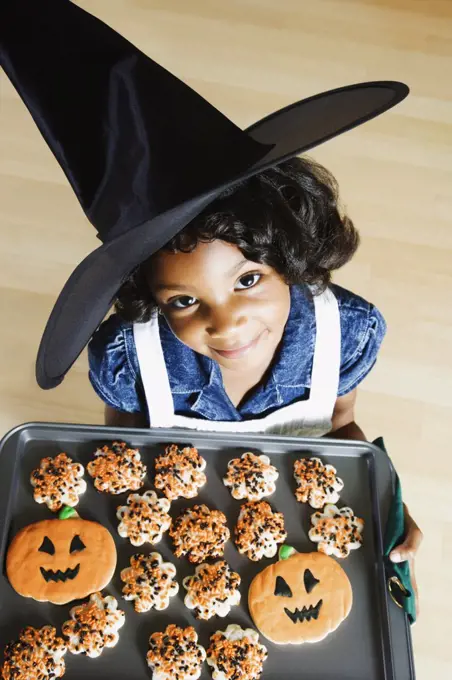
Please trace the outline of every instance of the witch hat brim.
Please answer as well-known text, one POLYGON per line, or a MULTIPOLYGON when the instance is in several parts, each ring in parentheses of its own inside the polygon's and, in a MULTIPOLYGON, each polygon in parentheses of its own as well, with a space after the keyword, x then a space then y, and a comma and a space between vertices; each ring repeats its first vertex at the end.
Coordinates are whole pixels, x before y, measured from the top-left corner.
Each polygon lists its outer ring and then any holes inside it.
POLYGON ((389 81, 366 83, 340 88, 303 100, 274 113, 242 131, 196 93, 152 61, 105 24, 66 0, 6 0, 9 9, 3 22, 2 64, 67 176, 88 217, 105 243, 85 258, 72 274, 57 300, 44 331, 35 369, 38 383, 44 390, 59 385, 109 310, 120 287, 132 270, 162 247, 223 192, 243 180, 318 145, 377 116, 399 103, 409 93, 405 84, 389 81), (181 163, 167 161, 180 151, 181 163), (154 85, 155 91, 151 102, 146 91, 154 85), (31 45, 29 56, 23 54, 25 45, 31 45), (68 69, 72 79, 69 85, 65 76, 68 69), (87 70, 88 81, 82 77, 84 66, 87 70), (53 11, 44 14, 42 4, 53 11), (83 144, 83 136, 89 139, 89 147, 83 144), (48 49, 56 41, 53 52, 48 49))

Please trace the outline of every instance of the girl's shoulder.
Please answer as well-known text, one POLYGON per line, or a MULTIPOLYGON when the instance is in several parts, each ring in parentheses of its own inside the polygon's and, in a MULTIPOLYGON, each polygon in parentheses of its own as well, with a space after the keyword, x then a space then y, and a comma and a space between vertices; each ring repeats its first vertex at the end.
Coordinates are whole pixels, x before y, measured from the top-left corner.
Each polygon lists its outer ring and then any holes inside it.
POLYGON ((359 384, 370 371, 376 362, 378 353, 386 332, 386 323, 384 317, 375 305, 354 293, 336 285, 332 285, 331 288, 338 302, 341 328, 341 369, 340 374, 339 397, 351 391, 359 384))
POLYGON ((365 328, 371 321, 374 316, 383 319, 382 314, 373 303, 366 300, 360 296, 336 284, 332 284, 330 287, 334 294, 338 303, 340 314, 342 327, 344 331, 354 326, 358 326, 358 328, 365 328))
POLYGON ((122 321, 115 313, 105 320, 94 334, 88 346, 89 370, 89 376, 91 384, 98 395, 105 403, 119 411, 134 412, 142 412, 142 406, 139 387, 139 367, 133 339, 133 324, 122 321))

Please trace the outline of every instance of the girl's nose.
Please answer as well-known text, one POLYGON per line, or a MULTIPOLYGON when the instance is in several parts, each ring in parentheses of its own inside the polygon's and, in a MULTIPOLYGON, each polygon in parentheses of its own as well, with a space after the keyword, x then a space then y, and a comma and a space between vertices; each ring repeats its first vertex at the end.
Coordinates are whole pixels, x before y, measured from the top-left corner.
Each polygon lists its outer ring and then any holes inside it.
POLYGON ((238 335, 247 321, 246 314, 241 305, 221 305, 211 309, 207 321, 206 330, 212 339, 234 342, 239 339, 238 335))

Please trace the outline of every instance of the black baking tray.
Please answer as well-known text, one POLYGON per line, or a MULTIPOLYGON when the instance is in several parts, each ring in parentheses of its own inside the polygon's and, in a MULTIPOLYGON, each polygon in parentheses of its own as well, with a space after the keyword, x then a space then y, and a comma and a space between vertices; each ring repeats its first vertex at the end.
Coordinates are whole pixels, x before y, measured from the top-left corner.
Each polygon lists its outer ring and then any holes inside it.
MULTIPOLYGON (((261 637, 269 652, 263 674, 264 680, 375 680, 411 680, 415 678, 410 633, 405 614, 389 600, 382 558, 382 531, 392 495, 393 474, 389 458, 383 451, 368 443, 322 439, 203 433, 181 430, 133 430, 91 426, 30 423, 14 429, 0 442, 0 554, 2 566, 0 581, 0 645, 15 639, 24 625, 42 626, 49 623, 59 628, 68 617, 70 605, 58 606, 22 598, 11 589, 5 574, 5 553, 10 540, 26 524, 53 516, 47 508, 34 502, 29 477, 42 457, 55 455, 63 451, 86 466, 98 446, 120 439, 140 450, 149 471, 144 490, 152 487, 154 457, 169 443, 190 444, 197 447, 207 462, 207 483, 197 498, 190 501, 180 499, 172 504, 171 513, 174 518, 182 508, 201 502, 225 512, 232 533, 240 506, 222 483, 228 461, 247 450, 268 455, 280 473, 275 494, 268 499, 275 508, 284 513, 289 544, 303 553, 317 548, 307 537, 312 509, 296 502, 294 495, 293 462, 297 457, 315 455, 334 465, 345 484, 339 506, 349 505, 365 522, 363 547, 340 562, 350 579, 354 596, 352 611, 339 628, 320 643, 295 646, 275 645, 261 637)), ((195 570, 186 560, 174 558, 167 535, 156 547, 148 545, 137 549, 117 534, 116 507, 125 502, 127 494, 116 496, 97 493, 87 473, 88 489, 76 508, 82 517, 98 521, 112 531, 118 550, 118 566, 115 576, 106 591, 115 596, 126 614, 126 622, 120 633, 120 641, 114 649, 106 649, 98 660, 66 654, 66 680, 100 680, 137 680, 152 676, 145 661, 149 635, 171 623, 195 626, 202 645, 207 646, 210 634, 232 623, 253 627, 247 607, 248 586, 255 574, 272 562, 268 558, 254 564, 238 553, 231 540, 226 547, 225 558, 242 577, 240 607, 234 607, 227 618, 214 618, 206 622, 197 621, 183 603, 182 578, 195 570), (156 550, 176 565, 180 591, 165 611, 136 614, 132 603, 122 600, 119 573, 134 552, 156 550)), ((202 676, 203 680, 212 677, 206 664, 202 676)))

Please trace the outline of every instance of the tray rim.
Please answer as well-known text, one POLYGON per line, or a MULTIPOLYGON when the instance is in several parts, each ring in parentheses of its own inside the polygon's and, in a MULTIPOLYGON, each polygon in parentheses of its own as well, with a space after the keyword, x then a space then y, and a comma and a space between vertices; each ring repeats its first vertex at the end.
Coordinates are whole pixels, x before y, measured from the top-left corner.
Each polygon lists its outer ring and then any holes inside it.
MULTIPOLYGON (((384 680, 396 680, 392 638, 392 630, 383 554, 383 521, 375 468, 375 455, 384 456, 390 470, 392 485, 394 468, 388 454, 370 441, 329 438, 316 438, 279 435, 272 435, 264 433, 226 433, 178 428, 121 428, 103 425, 41 421, 28 421, 14 427, 7 431, 0 439, 0 456, 10 440, 16 438, 18 442, 22 433, 28 430, 59 430, 63 433, 77 430, 86 434, 95 434, 97 439, 117 439, 119 431, 122 438, 126 440, 135 436, 145 437, 151 433, 173 438, 175 433, 185 434, 193 438, 231 444, 245 440, 258 443, 269 439, 278 444, 287 444, 308 448, 313 445, 317 446, 323 442, 327 445, 338 449, 352 446, 356 449, 361 449, 369 455, 370 470, 371 502, 374 509, 373 514, 377 558, 376 559, 376 575, 379 584, 381 615, 384 625, 380 627, 380 637, 383 654, 384 680)), ((410 680, 415 680, 415 671, 411 631, 405 614, 410 680)), ((4 552, 4 542, 0 535, 0 554, 4 552)), ((11 515, 8 502, 6 515, 2 520, 6 519, 11 515)), ((5 523, 1 520, 0 525, 5 523)))
POLYGON ((204 439, 214 439, 218 441, 240 439, 246 438, 251 441, 259 441, 270 438, 277 443, 288 442, 292 444, 299 443, 308 446, 310 442, 319 442, 324 441, 335 446, 341 446, 348 447, 352 441, 354 447, 366 449, 369 453, 386 455, 390 465, 391 463, 389 457, 384 451, 371 442, 359 440, 353 440, 329 437, 325 438, 304 437, 259 433, 232 433, 210 432, 199 430, 191 430, 180 428, 126 428, 101 425, 46 421, 27 421, 8 430, 0 439, 0 453, 9 439, 27 429, 40 428, 49 429, 56 428, 64 430, 70 430, 75 428, 88 432, 94 429, 100 432, 130 433, 139 435, 149 431, 158 432, 165 436, 173 432, 191 433, 193 437, 204 439))

